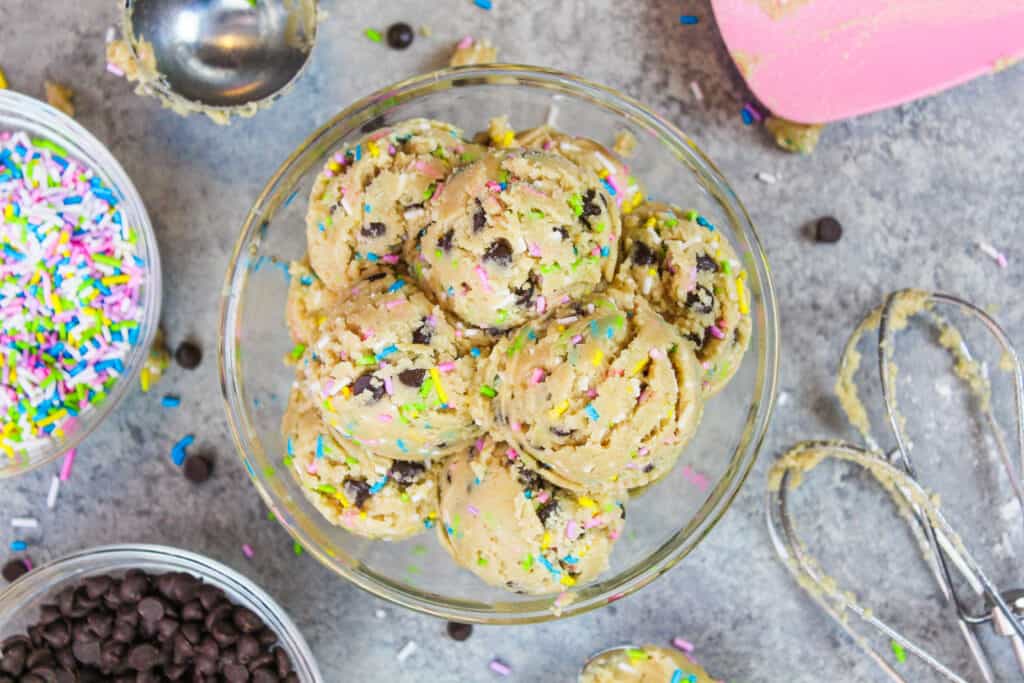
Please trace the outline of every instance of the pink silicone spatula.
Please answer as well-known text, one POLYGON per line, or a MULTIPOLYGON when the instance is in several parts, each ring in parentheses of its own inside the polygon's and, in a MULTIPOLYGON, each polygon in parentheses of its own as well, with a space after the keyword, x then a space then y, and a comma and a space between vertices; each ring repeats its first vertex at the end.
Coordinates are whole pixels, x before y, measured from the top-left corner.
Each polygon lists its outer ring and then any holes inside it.
POLYGON ((774 114, 801 123, 823 123, 897 105, 1006 67, 1024 56, 1024 0, 712 0, 713 10, 726 45, 752 91, 774 114))

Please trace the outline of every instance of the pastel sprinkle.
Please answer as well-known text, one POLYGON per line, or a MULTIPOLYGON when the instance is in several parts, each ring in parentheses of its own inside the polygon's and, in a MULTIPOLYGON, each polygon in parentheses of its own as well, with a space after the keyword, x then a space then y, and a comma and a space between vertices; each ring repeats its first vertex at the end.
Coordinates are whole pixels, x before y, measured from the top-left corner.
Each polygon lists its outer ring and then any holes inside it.
POLYGON ((249 544, 243 544, 241 548, 243 553, 247 559, 252 559, 254 556, 254 552, 252 548, 249 544))
POLYGON ((390 293, 393 293, 398 291, 404 287, 406 283, 403 279, 398 279, 388 287, 387 291, 390 293))
POLYGON ((172 447, 171 454, 172 461, 178 466, 182 466, 187 455, 186 450, 194 441, 194 436, 190 434, 181 439, 172 447))
MULTIPOLYGON (((489 669, 503 677, 511 675, 512 671, 510 667, 500 660, 496 658, 489 663, 489 669)), ((475 0, 478 5, 483 2, 488 3, 486 9, 489 9, 490 4, 489 0, 475 0)))
POLYGON ((58 477, 54 476, 51 481, 51 485, 47 497, 47 509, 54 509, 58 497, 60 485, 60 481, 58 477))
POLYGON ((382 36, 379 31, 369 28, 364 31, 364 35, 369 39, 374 42, 378 43, 382 42, 382 36))
POLYGON ((531 377, 531 384, 538 384, 542 382, 546 376, 545 372, 542 368, 538 367, 533 370, 531 377))
POLYGON ((891 643, 892 650, 896 658, 899 663, 905 663, 907 658, 905 650, 901 644, 894 640, 891 643))
POLYGON ((39 527, 39 522, 34 518, 16 517, 11 519, 11 526, 15 528, 30 528, 34 529, 39 527))
POLYGON ((163 407, 172 408, 180 406, 181 401, 179 397, 174 395, 164 395, 161 400, 161 404, 163 407))
POLYGON ((670 680, 670 683, 682 683, 682 678, 683 674, 682 670, 676 668, 673 673, 670 680))
POLYGON ((492 0, 474 0, 474 4, 479 8, 486 10, 491 10, 493 5, 492 4, 492 0))
POLYGON ((27 543, 22 540, 16 540, 11 542, 10 549, 15 552, 19 552, 23 551, 27 549, 27 543))
POLYGON ((481 395, 490 398, 494 398, 497 394, 496 390, 492 387, 488 385, 481 385, 479 391, 481 395))
POLYGON ((585 412, 592 422, 596 422, 600 420, 600 416, 593 404, 589 404, 584 408, 585 412))
POLYGON ((60 472, 59 477, 61 481, 66 481, 70 479, 73 465, 76 455, 78 449, 71 448, 65 455, 60 472))
POLYGON ((680 637, 675 637, 671 642, 673 646, 682 651, 686 653, 692 653, 696 647, 692 643, 680 637))
POLYGON ((699 18, 694 15, 680 15, 680 25, 695 25, 699 23, 699 18))

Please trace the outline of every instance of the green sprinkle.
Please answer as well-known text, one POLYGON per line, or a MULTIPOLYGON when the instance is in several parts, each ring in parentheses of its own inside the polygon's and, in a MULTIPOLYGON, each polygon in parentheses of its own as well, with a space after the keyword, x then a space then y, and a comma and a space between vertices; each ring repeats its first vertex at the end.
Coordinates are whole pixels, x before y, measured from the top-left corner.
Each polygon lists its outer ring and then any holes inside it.
POLYGON ((699 215, 697 211, 692 209, 685 212, 684 215, 685 220, 691 222, 695 222, 699 215))
POLYGON ((642 661, 648 659, 649 655, 643 650, 638 648, 628 648, 627 653, 628 657, 633 661, 642 661))
POLYGON ((595 225, 593 229, 595 233, 601 233, 605 230, 607 226, 604 222, 600 222, 595 225))
POLYGON ((121 267, 123 264, 121 260, 102 254, 93 254, 91 257, 93 261, 113 267, 121 267))
POLYGON ((317 492, 328 495, 334 495, 337 493, 337 489, 333 485, 327 484, 322 484, 313 489, 317 492))
POLYGON ((276 521, 276 517, 274 513, 272 511, 268 511, 267 515, 267 519, 270 521, 276 521))
POLYGON ((293 541, 293 552, 297 557, 302 555, 304 551, 303 547, 297 541, 293 541))
POLYGON ((534 559, 532 555, 527 554, 521 562, 520 564, 524 570, 528 571, 533 567, 534 559))
POLYGON ((902 645, 896 641, 894 639, 891 643, 892 650, 896 658, 899 663, 904 663, 907 657, 904 649, 902 645))
POLYGON ((67 156, 67 151, 59 145, 45 138, 33 138, 32 142, 36 147, 40 147, 48 150, 61 156, 67 156))
POLYGON ((577 217, 581 216, 583 212, 582 197, 578 194, 573 194, 568 201, 568 204, 574 213, 577 217))
POLYGON ((372 365, 376 364, 376 358, 374 354, 366 354, 357 360, 357 365, 372 365))
POLYGON ((275 476, 277 470, 272 466, 266 466, 263 471, 264 476, 269 478, 275 476))
POLYGON ((497 394, 496 390, 492 387, 486 384, 481 386, 479 391, 481 395, 488 398, 494 398, 497 394))
POLYGON ((370 29, 366 29, 364 33, 367 38, 374 42, 378 43, 382 42, 382 37, 379 31, 371 28, 370 29))
POLYGON ((545 217, 544 211, 534 208, 530 210, 530 215, 532 218, 541 219, 545 217))
POLYGON ((484 557, 480 555, 477 559, 477 564, 480 566, 485 566, 488 564, 488 560, 484 557))
POLYGON ((290 357, 294 360, 300 359, 306 350, 306 345, 301 343, 297 343, 290 353, 290 357))
POLYGON ((424 200, 429 200, 433 196, 436 189, 436 184, 431 183, 425 191, 424 190, 423 196, 424 200))
POLYGON ((427 548, 421 544, 416 544, 413 549, 413 554, 419 556, 425 555, 427 552, 427 548))

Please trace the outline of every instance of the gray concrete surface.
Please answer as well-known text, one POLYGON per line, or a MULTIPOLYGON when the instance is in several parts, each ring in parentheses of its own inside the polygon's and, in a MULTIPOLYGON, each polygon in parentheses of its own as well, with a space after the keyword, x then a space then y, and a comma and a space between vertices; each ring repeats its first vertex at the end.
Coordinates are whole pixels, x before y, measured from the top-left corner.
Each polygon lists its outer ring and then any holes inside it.
MULTIPOLYGON (((127 84, 104 71, 103 40, 119 2, 0 2, 0 62, 13 89, 41 97, 44 77, 62 81, 77 90, 78 119, 110 147, 137 183, 157 227, 165 271, 164 325, 173 343, 189 335, 201 341, 207 356, 199 371, 171 373, 155 394, 136 394, 81 448, 73 477, 52 513, 44 508, 52 468, 0 484, 0 542, 11 542, 10 515, 36 515, 44 524, 30 541, 36 562, 98 543, 141 541, 185 546, 238 567, 281 600, 307 635, 328 680, 488 681, 496 678, 486 665, 496 655, 509 664, 517 681, 569 681, 587 653, 625 640, 662 642, 678 634, 695 642, 704 665, 728 681, 877 681, 883 677, 798 591, 771 551, 761 509, 766 471, 779 452, 799 438, 846 433, 830 391, 839 345, 857 318, 890 289, 911 285, 955 291, 996 309, 1011 334, 1024 338, 1024 309, 1017 301, 1024 270, 1024 155, 1019 144, 1024 123, 1024 68, 1010 69, 921 102, 829 127, 818 152, 806 159, 775 150, 759 129, 743 126, 738 111, 748 96, 719 41, 708 6, 696 0, 643 2, 495 0, 491 13, 476 9, 470 0, 323 2, 328 13, 312 68, 291 94, 271 110, 226 129, 199 118, 181 119, 132 94, 127 84), (450 44, 466 33, 493 38, 505 60, 559 67, 626 91, 676 122, 714 158, 744 200, 766 244, 778 287, 784 345, 780 380, 784 396, 760 462, 726 518, 689 559, 651 587, 606 609, 568 621, 520 628, 479 627, 465 644, 446 639, 442 622, 392 607, 338 580, 309 557, 295 558, 287 534, 268 520, 231 449, 214 360, 219 287, 236 232, 251 200, 274 168, 311 130, 355 98, 395 80, 442 64, 450 44), (167 457, 169 446, 185 431, 197 434, 197 447, 217 454, 217 477, 198 489, 184 482, 167 457), (360 31, 396 20, 433 25, 434 35, 400 54, 366 41, 360 31), (804 236, 805 225, 826 212, 842 219, 847 233, 839 245, 817 246, 804 236), (1005 249, 1012 265, 1001 271, 973 245, 980 236, 1005 249), (159 407, 160 393, 180 393, 184 407, 174 412, 159 407), (411 639, 420 649, 403 664, 394 655, 411 639), (782 181, 771 186, 754 179, 756 171, 775 173, 782 181), (689 82, 699 82, 707 99, 698 104, 689 92, 689 82), (679 27, 680 13, 698 14, 699 26, 679 27), (239 551, 241 542, 252 544, 257 556, 248 562, 239 551)), ((810 527, 831 545, 852 542, 845 557, 889 613, 954 663, 966 662, 963 646, 933 601, 937 593, 897 530, 878 534, 859 514, 873 515, 885 507, 879 496, 858 493, 861 478, 845 474, 823 484, 846 509, 828 526, 824 512, 810 527)), ((938 476, 935 484, 966 514, 968 534, 1006 522, 970 499, 964 481, 938 476)), ((946 426, 933 391, 918 402, 933 426, 946 426)), ((997 580, 1021 579, 1012 555, 1003 547, 997 580)), ((935 680, 907 663, 910 680, 935 680)), ((983 477, 981 488, 992 498, 995 484, 983 477)))

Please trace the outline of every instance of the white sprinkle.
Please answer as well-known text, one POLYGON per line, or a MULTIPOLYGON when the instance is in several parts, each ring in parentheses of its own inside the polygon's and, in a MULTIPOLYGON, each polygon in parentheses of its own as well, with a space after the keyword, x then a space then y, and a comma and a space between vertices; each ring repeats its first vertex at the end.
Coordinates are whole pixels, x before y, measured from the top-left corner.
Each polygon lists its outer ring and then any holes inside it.
POLYGON ((690 81, 690 89, 696 101, 701 102, 703 101, 703 94, 699 84, 695 81, 690 81))
POLYGON ((115 27, 111 25, 107 28, 105 36, 105 43, 111 43, 116 37, 116 31, 115 27))
POLYGON ((414 207, 406 210, 403 215, 406 220, 412 220, 421 217, 425 213, 423 209, 418 207, 414 207))
POLYGON ((995 260, 999 267, 1004 268, 1008 267, 1008 261, 1005 255, 994 247, 994 246, 984 241, 978 240, 976 243, 979 249, 985 254, 994 260, 995 260))
POLYGON ((767 184, 775 184, 778 179, 774 174, 763 172, 759 172, 755 174, 756 179, 767 184))
POLYGON ((559 111, 557 105, 551 104, 548 108, 547 112, 546 121, 546 125, 550 127, 554 127, 556 122, 559 111))
POLYGON ((11 518, 11 526, 17 528, 31 528, 33 529, 38 528, 39 524, 37 520, 33 518, 21 517, 11 518))
POLYGON ((1020 506, 1015 499, 1006 502, 1005 504, 1000 507, 1000 515, 1003 520, 1007 522, 1011 522, 1020 516, 1021 512, 1020 506))
POLYGON ((385 610, 381 609, 377 609, 375 612, 375 617, 378 619, 384 619, 387 617, 387 613, 385 610))
POLYGON ((787 405, 790 401, 790 396, 789 392, 785 391, 780 391, 777 398, 777 404, 781 407, 787 405))
POLYGON ((47 509, 53 509, 56 504, 60 486, 60 479, 55 475, 52 479, 47 498, 47 509))
POLYGON ((415 641, 408 641, 404 647, 399 652, 396 658, 400 663, 404 662, 415 653, 418 647, 415 641))

